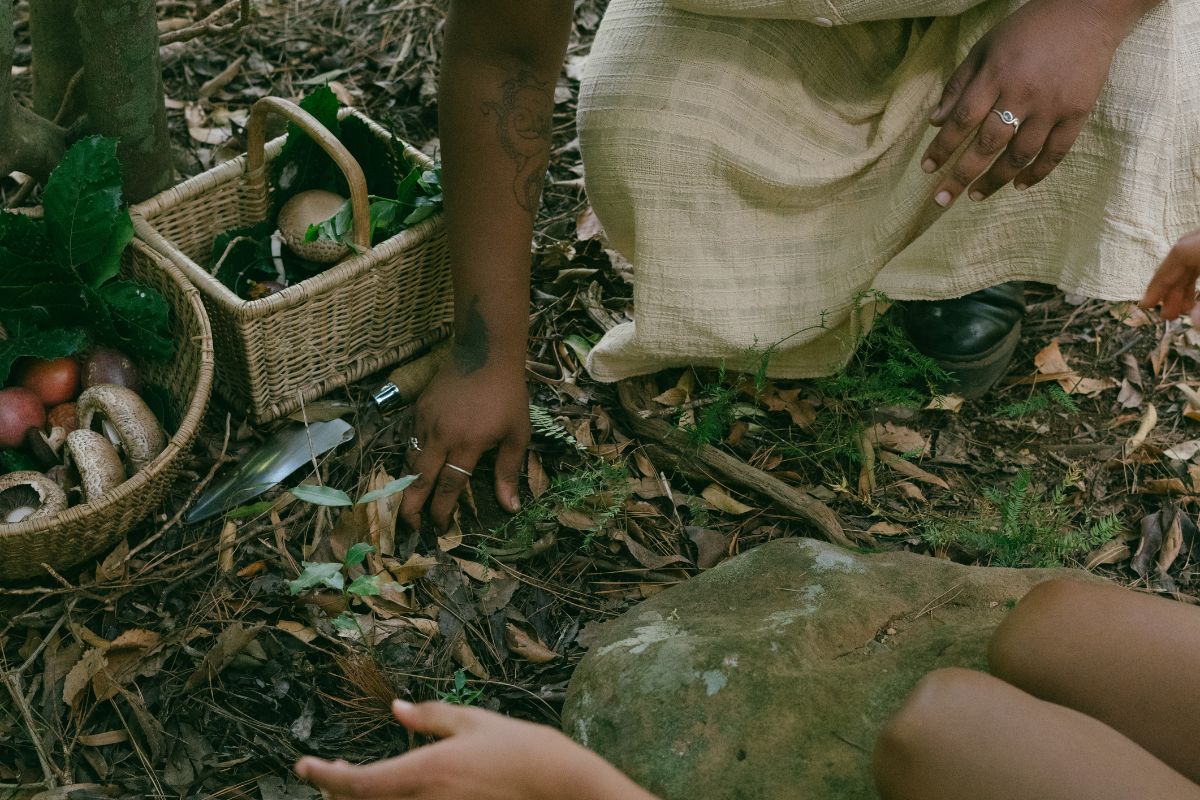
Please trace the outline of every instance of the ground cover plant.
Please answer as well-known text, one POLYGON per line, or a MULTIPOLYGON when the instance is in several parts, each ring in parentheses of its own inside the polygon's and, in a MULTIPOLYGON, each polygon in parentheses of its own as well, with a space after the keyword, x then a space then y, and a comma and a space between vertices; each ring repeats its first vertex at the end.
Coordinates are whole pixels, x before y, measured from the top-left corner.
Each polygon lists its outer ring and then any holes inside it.
MULTIPOLYGON (((1123 582, 1187 597, 1199 595, 1193 520, 1200 491, 1200 332, 1185 324, 1167 324, 1130 308, 1031 286, 1023 340, 1009 377, 986 399, 966 403, 931 389, 932 374, 885 317, 846 372, 817 382, 769 379, 770 343, 761 343, 744 374, 734 370, 674 370, 642 382, 647 401, 631 408, 615 388, 590 381, 581 363, 599 335, 632 312, 631 266, 611 249, 588 206, 573 125, 578 79, 604 3, 581 0, 555 118, 556 147, 535 243, 528 372, 536 435, 523 473, 524 511, 511 519, 495 508, 486 460, 450 531, 409 533, 396 523, 396 482, 405 479, 403 409, 381 413, 368 400, 381 375, 304 408, 300 420, 345 416, 358 436, 261 500, 208 522, 184 526, 179 515, 200 491, 270 434, 214 409, 171 497, 117 549, 96 564, 0 591, 0 797, 27 797, 50 786, 79 785, 86 796, 202 796, 275 800, 317 797, 287 775, 301 752, 358 760, 390 756, 409 743, 390 723, 389 700, 444 698, 554 724, 570 677, 598 623, 765 540, 814 534, 812 524, 703 461, 708 447, 788 488, 805 492, 835 512, 850 545, 867 550, 907 549, 966 562, 1083 565, 1123 582), (660 422, 683 439, 642 434, 660 422)), ((244 150, 245 113, 265 93, 297 98, 328 90, 436 156, 436 51, 444 3, 303 0, 259 5, 248 27, 166 47, 164 74, 176 160, 192 175, 244 150)), ((163 2, 161 19, 194 21, 213 9, 206 4, 163 2)), ((14 88, 29 94, 28 50, 18 41, 14 88)), ((6 202, 20 190, 14 179, 0 184, 6 202)), ((436 182, 412 172, 432 199, 436 182)))

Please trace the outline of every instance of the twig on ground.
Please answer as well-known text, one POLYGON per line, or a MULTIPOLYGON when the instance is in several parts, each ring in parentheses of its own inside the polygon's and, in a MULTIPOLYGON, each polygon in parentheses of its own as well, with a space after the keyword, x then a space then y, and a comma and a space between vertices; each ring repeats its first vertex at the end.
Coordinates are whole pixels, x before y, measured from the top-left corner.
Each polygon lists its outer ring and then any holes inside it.
POLYGON ((190 40, 205 35, 231 33, 249 24, 251 12, 251 0, 230 0, 201 20, 189 26, 165 33, 160 36, 160 45, 167 45, 190 40), (238 15, 232 22, 222 22, 234 12, 238 15))
POLYGON ((838 517, 827 505, 806 492, 788 485, 777 479, 710 445, 696 446, 683 431, 659 419, 647 419, 639 416, 650 393, 645 379, 630 379, 618 383, 620 402, 626 411, 630 428, 638 436, 661 443, 681 457, 706 465, 716 471, 728 483, 767 496, 788 511, 811 523, 825 539, 851 549, 853 544, 846 535, 838 517))

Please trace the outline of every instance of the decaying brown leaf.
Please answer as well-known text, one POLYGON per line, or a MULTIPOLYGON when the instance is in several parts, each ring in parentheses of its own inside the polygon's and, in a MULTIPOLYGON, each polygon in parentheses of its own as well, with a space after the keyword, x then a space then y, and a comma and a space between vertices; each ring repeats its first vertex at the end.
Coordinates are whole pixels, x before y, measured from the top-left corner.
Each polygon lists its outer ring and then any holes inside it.
POLYGON ((192 690, 210 683, 253 641, 264 625, 260 624, 248 626, 241 622, 234 622, 222 631, 200 665, 185 682, 185 689, 192 690))
POLYGON ((896 455, 885 450, 881 450, 878 454, 880 461, 899 473, 913 479, 949 490, 949 484, 943 479, 896 455))
POLYGON ((735 516, 745 515, 753 511, 753 507, 744 504, 730 496, 726 491, 716 484, 711 484, 701 491, 701 495, 711 506, 720 511, 735 516))
POLYGON ((538 639, 530 635, 512 623, 507 623, 505 627, 506 643, 511 653, 517 657, 536 664, 548 663, 558 658, 558 654, 549 648, 538 639))

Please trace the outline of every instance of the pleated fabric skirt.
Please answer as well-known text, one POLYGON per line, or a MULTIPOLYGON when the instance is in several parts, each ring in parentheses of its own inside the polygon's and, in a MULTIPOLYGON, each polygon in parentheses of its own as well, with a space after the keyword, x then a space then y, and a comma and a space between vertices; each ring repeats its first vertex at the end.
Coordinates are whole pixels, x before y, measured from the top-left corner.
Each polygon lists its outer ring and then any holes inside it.
POLYGON ((1021 3, 1002 0, 612 0, 588 62, 580 96, 579 125, 589 196, 613 246, 634 264, 634 321, 612 329, 592 351, 587 367, 596 379, 609 381, 679 365, 745 367, 770 347, 769 373, 776 377, 811 377, 836 371, 848 358, 871 316, 873 298, 940 300, 1017 279, 1053 284, 1069 292, 1111 300, 1138 299, 1162 257, 1182 234, 1200 226, 1200 0, 1167 0, 1146 16, 1120 46, 1098 106, 1069 156, 1045 181, 1022 193, 1007 187, 986 202, 960 201, 945 211, 931 201, 938 178, 919 169, 923 151, 936 132, 926 121, 948 77, 979 38, 1021 3))

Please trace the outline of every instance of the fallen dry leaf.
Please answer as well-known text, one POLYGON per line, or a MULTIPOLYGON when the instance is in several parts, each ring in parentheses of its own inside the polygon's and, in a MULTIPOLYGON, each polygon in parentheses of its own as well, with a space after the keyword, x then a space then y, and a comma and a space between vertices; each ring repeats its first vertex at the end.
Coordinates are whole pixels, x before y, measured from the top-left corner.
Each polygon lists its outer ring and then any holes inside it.
POLYGON ((880 451, 878 455, 880 460, 895 471, 913 479, 946 489, 950 488, 949 484, 943 479, 887 451, 880 451))
POLYGON ((531 636, 512 623, 507 623, 505 627, 506 643, 511 653, 517 657, 536 664, 548 663, 558 658, 558 654, 549 648, 539 640, 531 636))
POLYGON ((528 454, 527 467, 527 477, 531 493, 535 499, 541 498, 550 487, 550 480, 536 452, 530 450, 528 454))
POLYGON ((1158 418, 1156 407, 1152 404, 1148 404, 1144 411, 1138 428, 1134 434, 1126 443, 1125 448, 1125 453, 1127 456, 1138 450, 1145 442, 1149 434, 1157 424, 1158 418))
POLYGON ((1110 540, 1088 554, 1084 562, 1085 569, 1092 570, 1098 566, 1119 563, 1131 557, 1132 551, 1126 542, 1118 538, 1110 540))
POLYGON ((867 529, 866 533, 874 536, 899 536, 907 534, 910 528, 886 521, 882 521, 872 525, 867 529))
POLYGON ((732 497, 716 484, 710 484, 701 492, 701 496, 716 509, 733 516, 739 516, 750 513, 754 508, 738 501, 732 497))
POLYGON ((958 413, 962 408, 966 398, 956 394, 935 395, 925 407, 925 410, 944 411, 952 413, 958 413))
POLYGON ((876 425, 869 431, 869 439, 875 443, 893 452, 901 454, 912 454, 918 457, 924 457, 930 455, 930 442, 927 436, 910 428, 896 425, 891 422, 876 425))
POLYGON ((684 528, 684 532, 697 548, 696 566, 702 569, 710 569, 722 561, 728 554, 730 539, 724 535, 716 531, 696 526, 688 526, 684 528))
POLYGON ((223 630, 218 636, 216 641, 199 666, 186 681, 185 688, 191 690, 211 683, 254 639, 262 628, 262 624, 247 626, 240 622, 235 622, 223 630))

